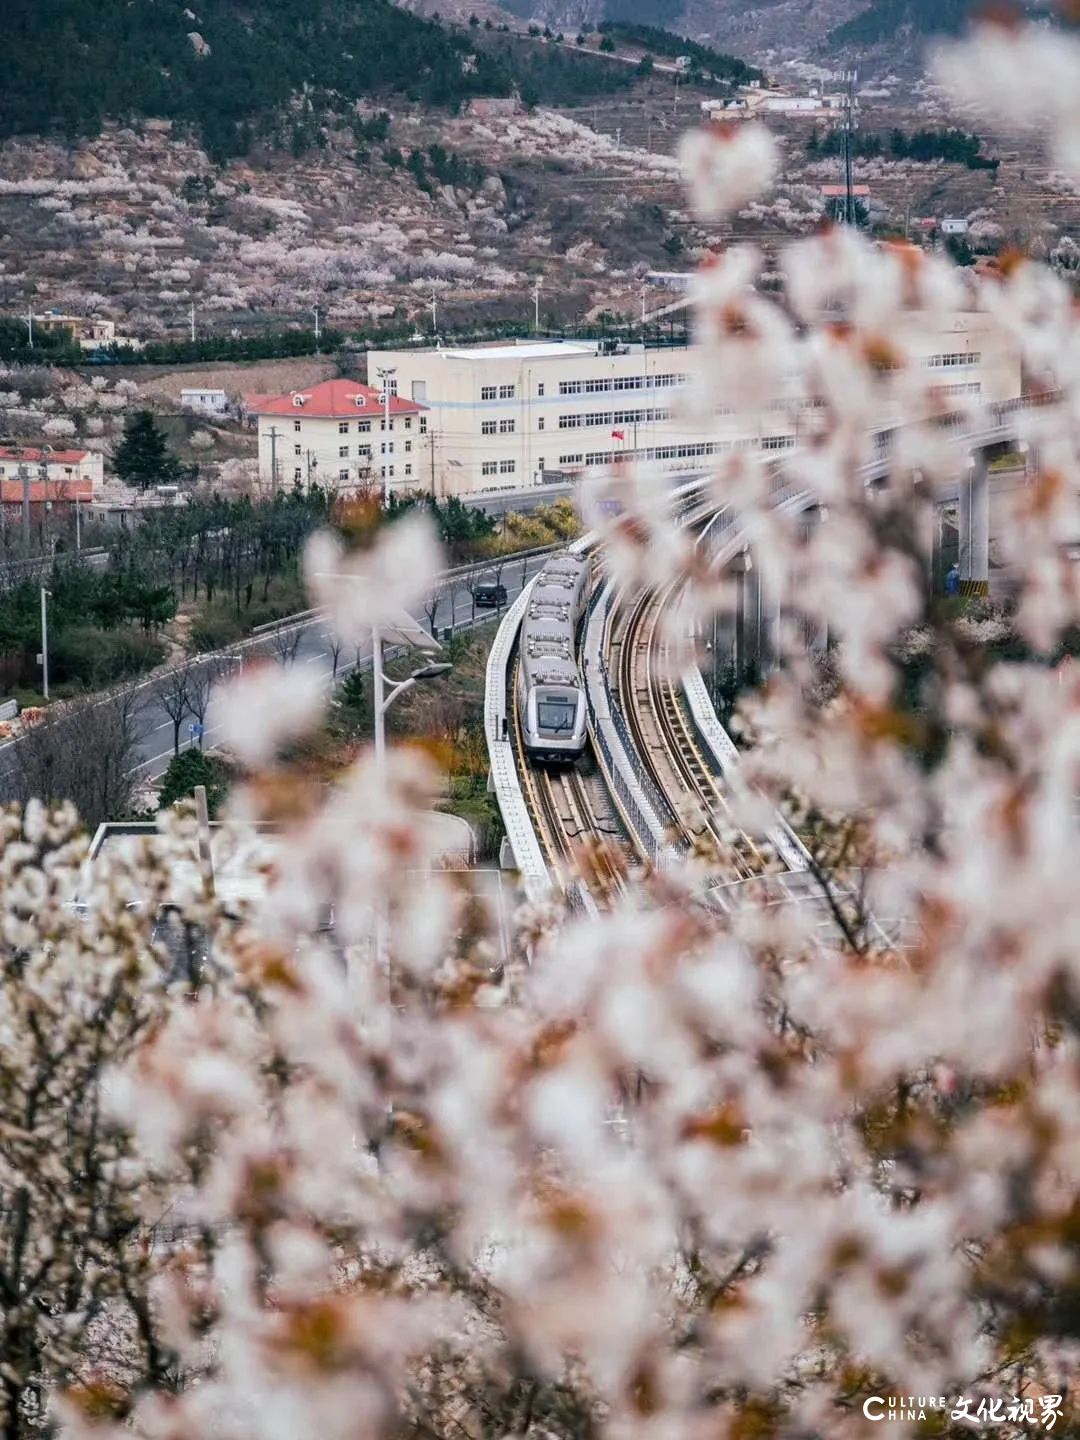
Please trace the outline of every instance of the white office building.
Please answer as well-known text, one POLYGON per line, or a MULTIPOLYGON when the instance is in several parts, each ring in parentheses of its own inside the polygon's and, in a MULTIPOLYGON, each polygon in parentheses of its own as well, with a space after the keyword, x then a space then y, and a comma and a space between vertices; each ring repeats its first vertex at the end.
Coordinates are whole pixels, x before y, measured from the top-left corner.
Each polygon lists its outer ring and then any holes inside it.
MULTIPOLYGON (((696 472, 733 449, 785 450, 796 445, 801 417, 797 405, 779 405, 750 420, 721 410, 706 423, 679 414, 679 394, 700 362, 692 346, 648 348, 603 340, 566 342, 537 340, 465 347, 386 351, 369 354, 369 373, 384 371, 396 396, 426 407, 431 440, 430 464, 417 473, 417 485, 443 496, 511 489, 573 476, 621 457, 652 461, 671 472, 696 472)), ((983 314, 973 312, 945 317, 933 328, 920 327, 915 342, 928 367, 941 372, 941 392, 999 401, 1020 394, 1019 362, 983 314)), ((882 416, 883 427, 901 417, 882 416)))

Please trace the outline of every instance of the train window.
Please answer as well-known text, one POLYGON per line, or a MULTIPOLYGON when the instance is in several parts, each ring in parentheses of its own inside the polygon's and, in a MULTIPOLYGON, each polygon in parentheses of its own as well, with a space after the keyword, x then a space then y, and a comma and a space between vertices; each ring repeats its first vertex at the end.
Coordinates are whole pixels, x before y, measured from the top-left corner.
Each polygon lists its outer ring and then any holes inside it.
POLYGON ((555 695, 538 701, 537 713, 539 729, 551 733, 563 733, 572 731, 576 716, 576 697, 555 695))

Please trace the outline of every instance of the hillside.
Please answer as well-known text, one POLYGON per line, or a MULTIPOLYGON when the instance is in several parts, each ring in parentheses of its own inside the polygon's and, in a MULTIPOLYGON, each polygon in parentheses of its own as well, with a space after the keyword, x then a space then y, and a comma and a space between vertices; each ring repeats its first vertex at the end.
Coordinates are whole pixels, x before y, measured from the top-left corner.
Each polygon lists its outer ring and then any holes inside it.
POLYGON ((505 0, 506 8, 520 16, 535 17, 561 29, 613 21, 655 24, 694 40, 711 43, 765 63, 778 56, 813 60, 824 64, 878 58, 890 68, 919 62, 929 38, 960 30, 975 0, 505 0))
POLYGON ((328 117, 352 113, 356 103, 394 98, 452 111, 471 96, 520 94, 529 102, 567 102, 577 93, 603 93, 629 85, 631 78, 589 56, 540 54, 536 46, 516 47, 492 28, 453 28, 395 7, 386 0, 264 0, 242 10, 231 0, 191 0, 198 13, 180 0, 104 4, 94 0, 9 0, 4 8, 6 69, 0 93, 0 137, 54 132, 72 137, 97 134, 104 120, 166 119, 190 128, 215 162, 247 153, 259 143, 302 145, 328 117))

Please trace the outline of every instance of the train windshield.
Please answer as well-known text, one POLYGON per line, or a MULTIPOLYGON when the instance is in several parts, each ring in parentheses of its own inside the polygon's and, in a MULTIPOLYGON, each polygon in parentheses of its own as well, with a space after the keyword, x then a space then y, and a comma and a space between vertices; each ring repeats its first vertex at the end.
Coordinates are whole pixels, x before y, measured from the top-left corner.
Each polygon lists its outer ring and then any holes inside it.
POLYGON ((576 697, 552 696, 538 702, 537 712, 539 729, 549 734, 567 733, 573 730, 576 714, 576 697))

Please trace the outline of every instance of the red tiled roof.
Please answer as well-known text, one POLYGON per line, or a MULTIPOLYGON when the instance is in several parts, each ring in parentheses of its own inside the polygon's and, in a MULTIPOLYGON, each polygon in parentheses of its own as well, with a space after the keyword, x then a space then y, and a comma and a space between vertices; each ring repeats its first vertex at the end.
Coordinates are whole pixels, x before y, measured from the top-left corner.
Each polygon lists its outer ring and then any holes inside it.
MULTIPOLYGON (((276 397, 254 396, 248 397, 248 407, 260 415, 303 416, 337 419, 355 417, 358 413, 378 415, 384 410, 378 389, 349 380, 337 379, 323 382, 312 387, 276 397), (363 397, 364 405, 358 405, 357 397, 363 397)), ((393 395, 390 404, 391 415, 421 413, 426 407, 393 395)))
POLYGON ((41 463, 73 465, 83 462, 92 453, 86 450, 54 450, 48 451, 37 448, 0 446, 0 460, 9 460, 28 463, 41 463))
MULTIPOLYGON (((31 479, 29 487, 29 499, 31 503, 60 500, 72 501, 76 499, 87 501, 93 500, 93 482, 89 476, 73 476, 45 481, 31 479)), ((0 503, 9 504, 21 503, 23 498, 23 487, 21 479, 2 477, 0 481, 0 503)))

